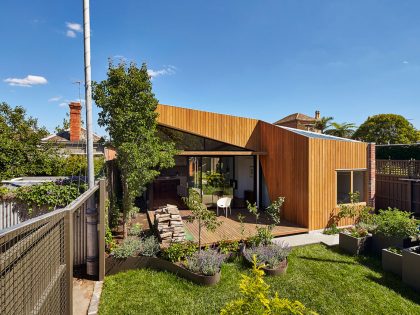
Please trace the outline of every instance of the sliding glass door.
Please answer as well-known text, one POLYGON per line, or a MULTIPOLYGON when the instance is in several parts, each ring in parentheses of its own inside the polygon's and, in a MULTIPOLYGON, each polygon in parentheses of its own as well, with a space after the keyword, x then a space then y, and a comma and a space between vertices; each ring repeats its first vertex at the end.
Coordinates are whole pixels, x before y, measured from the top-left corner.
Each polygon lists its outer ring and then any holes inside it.
POLYGON ((234 182, 234 158, 231 156, 226 156, 222 157, 189 157, 188 164, 189 171, 188 178, 188 186, 189 190, 193 189, 201 194, 203 204, 210 206, 214 206, 219 198, 223 196, 233 198, 234 182))

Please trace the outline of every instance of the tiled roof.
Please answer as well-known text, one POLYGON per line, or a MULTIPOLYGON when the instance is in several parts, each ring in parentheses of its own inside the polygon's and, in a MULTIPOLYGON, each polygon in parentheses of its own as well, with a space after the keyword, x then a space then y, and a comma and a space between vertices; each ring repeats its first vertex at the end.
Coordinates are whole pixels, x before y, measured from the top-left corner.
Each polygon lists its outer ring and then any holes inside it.
POLYGON ((311 117, 301 113, 296 113, 289 115, 279 120, 274 123, 276 125, 284 123, 299 120, 297 121, 314 122, 317 120, 313 117, 311 117))

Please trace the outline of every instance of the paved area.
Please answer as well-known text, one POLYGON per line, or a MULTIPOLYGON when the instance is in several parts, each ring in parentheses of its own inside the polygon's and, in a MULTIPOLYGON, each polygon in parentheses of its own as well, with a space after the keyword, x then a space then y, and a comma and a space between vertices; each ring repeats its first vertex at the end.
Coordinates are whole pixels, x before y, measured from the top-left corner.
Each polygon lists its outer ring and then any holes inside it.
POLYGON ((73 315, 87 315, 89 306, 91 300, 94 288, 95 282, 90 280, 75 278, 73 278, 73 315))
POLYGON ((302 234, 287 236, 275 238, 273 241, 275 243, 279 243, 283 241, 287 243, 292 247, 308 245, 312 244, 323 243, 328 246, 334 246, 339 244, 339 238, 338 234, 334 235, 326 235, 321 232, 323 231, 310 231, 312 232, 302 234))

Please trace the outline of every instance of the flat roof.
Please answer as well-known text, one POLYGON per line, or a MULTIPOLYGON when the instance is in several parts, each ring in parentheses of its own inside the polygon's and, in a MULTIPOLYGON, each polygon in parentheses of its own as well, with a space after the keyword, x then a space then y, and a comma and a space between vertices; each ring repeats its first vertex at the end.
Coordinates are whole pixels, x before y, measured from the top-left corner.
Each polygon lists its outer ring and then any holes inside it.
POLYGON ((246 151, 180 151, 175 155, 182 156, 246 156, 261 155, 265 155, 268 153, 264 152, 246 151))

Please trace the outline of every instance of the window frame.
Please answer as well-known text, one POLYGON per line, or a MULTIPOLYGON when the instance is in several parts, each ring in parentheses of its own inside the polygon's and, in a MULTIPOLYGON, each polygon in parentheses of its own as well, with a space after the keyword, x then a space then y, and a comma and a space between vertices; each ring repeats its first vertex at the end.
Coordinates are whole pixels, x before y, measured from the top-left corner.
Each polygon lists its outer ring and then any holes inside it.
POLYGON ((336 207, 338 207, 342 205, 348 205, 351 203, 338 203, 338 197, 337 199, 338 189, 338 173, 341 172, 350 172, 350 187, 351 191, 348 193, 353 193, 354 179, 354 172, 364 172, 363 177, 364 175, 364 190, 363 194, 364 196, 364 200, 357 203, 355 204, 360 205, 367 205, 368 187, 368 172, 367 174, 368 169, 366 168, 357 168, 353 169, 336 169, 335 172, 335 201, 336 207))

